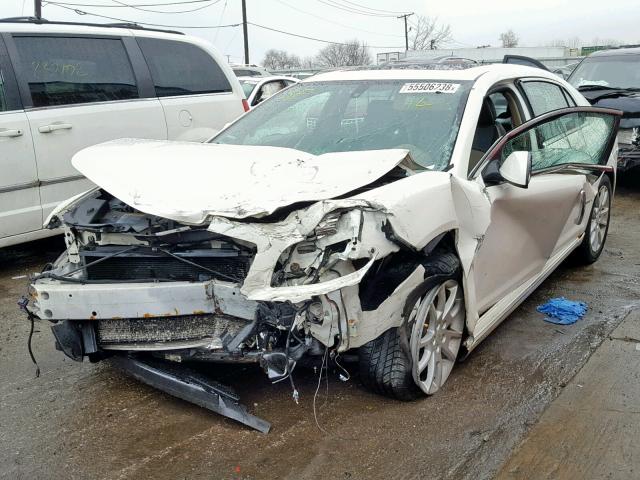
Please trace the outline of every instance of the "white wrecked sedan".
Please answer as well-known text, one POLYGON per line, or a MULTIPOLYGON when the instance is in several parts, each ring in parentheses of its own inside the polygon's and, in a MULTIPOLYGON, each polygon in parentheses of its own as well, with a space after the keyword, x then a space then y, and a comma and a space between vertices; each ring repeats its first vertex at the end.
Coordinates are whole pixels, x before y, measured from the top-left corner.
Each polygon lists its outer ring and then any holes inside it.
POLYGON ((207 144, 136 140, 113 141, 86 149, 74 156, 73 165, 99 187, 60 205, 48 220, 49 227, 63 226, 68 250, 32 282, 35 315, 53 322, 58 347, 77 361, 87 356, 93 361, 126 351, 129 358, 157 358, 177 362, 257 362, 273 381, 288 378, 299 361, 315 357, 320 364, 348 350, 358 353, 361 380, 375 391, 406 401, 441 389, 458 357, 471 351, 572 252, 586 262, 594 262, 602 251, 607 233, 615 173, 614 145, 619 112, 594 108, 570 85, 546 71, 519 66, 492 65, 460 70, 419 69, 340 71, 318 75, 279 93, 225 129, 207 144))

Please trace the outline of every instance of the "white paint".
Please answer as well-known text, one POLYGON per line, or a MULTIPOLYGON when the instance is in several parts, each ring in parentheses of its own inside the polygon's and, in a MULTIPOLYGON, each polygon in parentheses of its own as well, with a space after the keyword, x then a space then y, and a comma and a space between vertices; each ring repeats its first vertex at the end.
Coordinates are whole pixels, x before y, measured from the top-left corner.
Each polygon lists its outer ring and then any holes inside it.
MULTIPOLYGON (((345 199, 334 199, 377 179, 396 166, 411 163, 406 150, 388 150, 326 154, 320 157, 284 148, 193 144, 127 140, 100 145, 81 152, 73 161, 79 169, 117 197, 144 212, 192 224, 207 225, 209 230, 255 246, 256 255, 236 298, 238 309, 258 300, 299 302, 320 296, 325 312, 324 322, 308 327, 312 335, 329 346, 334 341, 339 317, 345 335, 338 347, 341 351, 362 345, 402 322, 401 313, 408 295, 424 278, 424 269, 418 266, 375 311, 361 312, 357 286, 375 261, 401 249, 396 241, 419 251, 442 233, 452 232, 462 266, 468 339, 467 348, 474 348, 581 242, 588 214, 578 226, 575 222, 581 206, 579 192, 584 191, 589 209, 598 181, 580 172, 533 175, 527 189, 505 183, 486 187, 480 173, 468 177, 468 161, 474 132, 483 97, 496 85, 509 84, 515 77, 540 78, 564 86, 581 106, 588 102, 571 87, 550 73, 518 65, 483 66, 461 71, 350 71, 319 74, 312 81, 369 80, 395 78, 418 83, 422 80, 447 82, 474 80, 452 156, 452 168, 446 172, 412 172, 408 177, 345 199), (305 277, 277 286, 270 285, 278 262, 295 260, 303 271, 319 268, 318 255, 296 251, 296 246, 307 239, 327 215, 342 211, 333 233, 315 243, 322 252, 330 244, 347 243, 343 251, 330 253, 329 259, 336 268, 320 270, 316 283, 305 277), (297 202, 312 202, 310 206, 296 209, 278 222, 250 221, 297 202), (354 268, 354 259, 368 259, 360 269, 354 268)), ((522 160, 502 172, 516 180, 523 178, 522 160)), ((187 305, 190 301, 186 289, 174 298, 187 305)), ((105 234, 101 242, 122 241, 122 236, 105 234)), ((86 286, 66 285, 65 292, 81 290, 86 286)), ((124 287, 105 284, 105 292, 124 287)), ((607 164, 615 166, 615 154, 611 154, 607 164)), ((524 121, 532 115, 524 111, 524 121)))
POLYGON ((226 145, 127 139, 105 143, 85 149, 74 156, 72 163, 81 173, 116 197, 143 212, 190 224, 202 224, 210 215, 241 219, 267 215, 279 208, 298 202, 317 201, 336 197, 368 184, 382 176, 407 157, 408 151, 403 149, 329 153, 318 156, 292 149, 275 147, 226 145))
POLYGON ((70 162, 71 157, 81 149, 101 142, 124 137, 133 137, 194 141, 200 142, 209 138, 226 124, 244 112, 242 105, 243 91, 227 62, 208 42, 189 36, 143 30, 76 25, 17 23, 0 23, 0 33, 105 36, 131 38, 149 38, 185 43, 200 48, 219 67, 231 86, 231 92, 97 102, 0 112, 0 167, 3 173, 0 177, 0 190, 11 189, 0 194, 0 247, 11 245, 59 233, 57 230, 42 230, 42 222, 60 202, 92 187, 91 183, 79 175, 70 162), (181 112, 187 112, 187 123, 181 112))

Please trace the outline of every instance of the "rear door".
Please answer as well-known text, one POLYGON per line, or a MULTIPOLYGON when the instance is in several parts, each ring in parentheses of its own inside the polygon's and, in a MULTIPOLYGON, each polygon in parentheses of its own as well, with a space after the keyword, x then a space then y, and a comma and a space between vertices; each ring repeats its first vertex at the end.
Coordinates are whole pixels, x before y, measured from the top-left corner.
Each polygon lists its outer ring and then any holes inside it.
POLYGON ((137 41, 148 64, 155 87, 155 92, 165 112, 169 140, 203 141, 213 136, 226 125, 244 112, 241 89, 235 77, 236 92, 234 92, 229 79, 212 54, 198 45, 183 41, 143 37, 137 37, 137 41))
POLYGON ((42 211, 40 203, 37 172, 32 140, 26 115, 22 107, 14 74, 5 47, 3 39, 0 35, 0 229, 0 245, 8 242, 10 237, 42 228, 42 211))
POLYGON ((43 213, 45 217, 59 202, 92 187, 91 183, 80 175, 71 165, 71 157, 83 148, 106 141, 126 137, 167 139, 166 125, 160 103, 152 95, 148 72, 136 44, 132 39, 113 36, 55 35, 21 34, 12 35, 12 42, 7 45, 14 65, 33 140, 43 213))

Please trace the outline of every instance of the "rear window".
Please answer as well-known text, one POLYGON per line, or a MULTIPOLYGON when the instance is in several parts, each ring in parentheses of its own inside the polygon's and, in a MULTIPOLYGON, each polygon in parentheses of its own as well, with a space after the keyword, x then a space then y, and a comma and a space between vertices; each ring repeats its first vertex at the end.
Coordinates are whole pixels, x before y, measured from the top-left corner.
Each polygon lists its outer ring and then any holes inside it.
POLYGON ((241 69, 233 69, 234 72, 236 76, 258 77, 262 76, 261 72, 253 70, 241 69))
POLYGON ((160 97, 208 93, 231 92, 231 86, 227 78, 213 57, 199 47, 188 43, 146 38, 138 38, 138 42, 150 69, 155 88, 156 95, 160 97))
POLYGON ((130 61, 121 40, 116 38, 44 37, 15 36, 14 40, 20 59, 20 70, 25 77, 29 87, 34 107, 43 107, 73 104, 132 99, 138 98, 138 90, 130 61))
POLYGON ((240 83, 243 89, 245 96, 248 98, 251 94, 255 88, 257 84, 257 82, 242 81, 241 79, 240 83))

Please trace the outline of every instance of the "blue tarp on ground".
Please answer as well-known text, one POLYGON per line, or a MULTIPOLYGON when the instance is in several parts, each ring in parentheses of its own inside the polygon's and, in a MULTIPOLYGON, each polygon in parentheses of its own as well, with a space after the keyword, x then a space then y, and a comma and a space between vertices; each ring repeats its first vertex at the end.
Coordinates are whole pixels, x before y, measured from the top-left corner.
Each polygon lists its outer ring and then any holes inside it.
POLYGON ((538 311, 546 315, 544 320, 551 323, 562 325, 569 325, 574 323, 585 315, 588 308, 585 302, 574 301, 568 300, 562 296, 558 298, 553 298, 546 303, 537 307, 537 311, 538 311))

